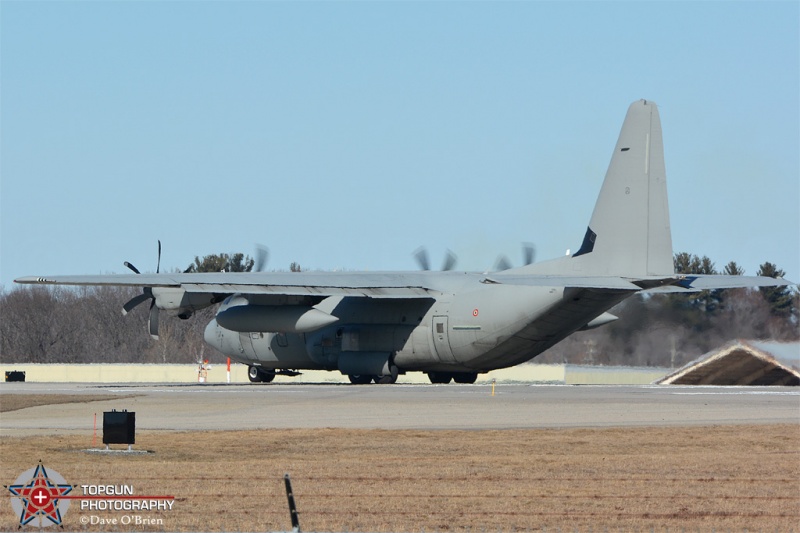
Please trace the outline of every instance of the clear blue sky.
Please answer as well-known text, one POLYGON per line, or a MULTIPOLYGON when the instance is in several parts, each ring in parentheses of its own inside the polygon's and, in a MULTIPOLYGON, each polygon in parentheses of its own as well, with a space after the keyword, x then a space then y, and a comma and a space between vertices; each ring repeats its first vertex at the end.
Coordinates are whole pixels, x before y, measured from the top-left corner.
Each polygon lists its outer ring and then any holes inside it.
POLYGON ((462 269, 485 270, 503 252, 519 265, 523 240, 536 243, 538 260, 558 256, 580 244, 628 105, 641 97, 658 102, 663 125, 674 249, 709 256, 719 268, 734 259, 752 275, 763 261, 772 261, 800 282, 800 4, 796 2, 619 2, 25 2, 1 1, 0 10, 0 282, 7 290, 19 275, 122 273, 127 259, 143 270, 155 270, 157 238, 163 241, 162 269, 185 268, 196 255, 241 251, 252 255, 255 242, 270 248, 270 269, 287 269, 291 261, 317 269, 394 270, 417 268, 410 252, 425 244, 437 266, 447 247, 456 252, 462 269))

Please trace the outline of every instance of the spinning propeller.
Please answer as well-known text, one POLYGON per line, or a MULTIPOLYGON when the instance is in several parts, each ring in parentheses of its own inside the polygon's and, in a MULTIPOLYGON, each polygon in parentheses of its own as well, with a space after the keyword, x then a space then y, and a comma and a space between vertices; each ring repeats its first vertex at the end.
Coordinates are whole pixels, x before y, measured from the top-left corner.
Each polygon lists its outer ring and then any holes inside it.
POLYGON ((269 252, 267 247, 261 244, 255 244, 255 261, 253 271, 258 272, 263 272, 269 257, 269 252))
MULTIPOLYGON (((142 294, 138 295, 131 299, 123 305, 122 313, 125 315, 137 306, 149 299, 151 300, 148 324, 150 334, 154 339, 158 339, 159 319, 159 309, 156 305, 156 300, 151 287, 144 287, 142 294)), ((125 261, 124 265, 138 275, 142 273, 130 262, 125 261)), ((158 244, 158 260, 156 273, 159 273, 160 268, 161 250, 161 243, 159 239, 158 244)))
MULTIPOLYGON (((413 252, 413 254, 421 270, 427 271, 430 270, 430 263, 427 249, 423 246, 421 246, 413 252)), ((456 255, 448 249, 446 252, 445 259, 441 271, 450 271, 454 269, 457 259, 456 255)))
MULTIPOLYGON (((535 255, 535 249, 533 243, 522 243, 523 255, 523 266, 531 265, 534 261, 535 255)), ((507 256, 502 253, 497 259, 494 266, 493 271, 497 272, 511 269, 513 266, 507 256)))
MULTIPOLYGON (((430 261, 427 249, 422 245, 412 253, 417 262, 420 269, 425 271, 431 270, 430 261)), ((526 266, 534 263, 535 257, 535 246, 531 243, 522 243, 523 261, 523 265, 526 266)), ((513 268, 512 263, 506 255, 501 254, 495 262, 493 269, 495 272, 507 270, 513 268)), ((456 255, 448 249, 446 253, 444 262, 440 271, 450 271, 454 269, 457 261, 456 255)))

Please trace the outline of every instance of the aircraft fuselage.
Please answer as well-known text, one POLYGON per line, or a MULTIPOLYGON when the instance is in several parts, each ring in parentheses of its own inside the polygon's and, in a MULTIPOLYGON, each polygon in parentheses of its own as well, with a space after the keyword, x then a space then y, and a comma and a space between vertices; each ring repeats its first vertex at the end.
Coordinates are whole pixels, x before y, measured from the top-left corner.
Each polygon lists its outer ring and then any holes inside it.
MULTIPOLYGON (((217 320, 210 322, 205 333, 206 342, 234 360, 266 371, 314 369, 337 370, 350 375, 388 376, 409 371, 475 374, 518 364, 529 360, 573 332, 587 326, 595 318, 630 294, 629 292, 594 294, 590 291, 556 287, 525 287, 486 283, 485 275, 470 273, 426 273, 440 278, 443 289, 437 296, 401 300, 376 298, 328 297, 313 307, 323 316, 335 317, 335 322, 309 331, 272 332, 267 324, 258 331, 235 331, 221 326, 217 320)), ((248 307, 259 308, 256 297, 252 302, 242 295, 234 295, 224 301, 218 312, 219 317, 235 306, 249 311, 248 307)))

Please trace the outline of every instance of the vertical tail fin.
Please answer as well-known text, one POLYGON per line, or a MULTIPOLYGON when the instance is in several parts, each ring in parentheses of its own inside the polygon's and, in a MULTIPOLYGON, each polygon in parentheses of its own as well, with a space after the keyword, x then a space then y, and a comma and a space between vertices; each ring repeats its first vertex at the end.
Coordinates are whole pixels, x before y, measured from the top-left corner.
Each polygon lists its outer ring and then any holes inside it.
POLYGON ((573 268, 586 274, 633 277, 670 275, 674 274, 661 126, 658 110, 654 102, 640 100, 632 104, 629 108, 581 248, 572 257, 573 268))

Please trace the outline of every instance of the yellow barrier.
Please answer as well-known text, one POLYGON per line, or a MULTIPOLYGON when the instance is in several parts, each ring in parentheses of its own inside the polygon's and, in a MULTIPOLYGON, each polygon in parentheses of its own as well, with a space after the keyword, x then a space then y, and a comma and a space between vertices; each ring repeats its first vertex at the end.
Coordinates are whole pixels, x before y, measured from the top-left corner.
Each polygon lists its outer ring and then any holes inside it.
MULTIPOLYGON (((0 369, 3 377, 7 371, 23 371, 26 375, 26 381, 62 383, 67 382, 100 383, 199 383, 199 365, 185 364, 24 364, 2 363, 0 369)), ((532 363, 494 371, 479 375, 477 383, 489 384, 494 380, 498 383, 606 384, 648 384, 666 375, 670 369, 646 368, 599 367, 536 364, 532 363)), ((297 383, 349 383, 348 378, 338 372, 316 371, 303 371, 302 375, 295 377, 277 376, 274 382, 297 383)), ((228 378, 225 363, 207 366, 206 383, 226 383, 228 378)), ((231 364, 231 383, 248 383, 247 366, 239 364, 231 364)), ((399 377, 398 383, 430 383, 426 375, 417 371, 399 377)))

